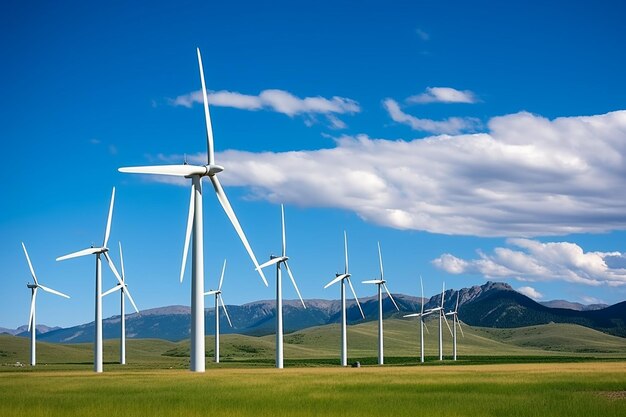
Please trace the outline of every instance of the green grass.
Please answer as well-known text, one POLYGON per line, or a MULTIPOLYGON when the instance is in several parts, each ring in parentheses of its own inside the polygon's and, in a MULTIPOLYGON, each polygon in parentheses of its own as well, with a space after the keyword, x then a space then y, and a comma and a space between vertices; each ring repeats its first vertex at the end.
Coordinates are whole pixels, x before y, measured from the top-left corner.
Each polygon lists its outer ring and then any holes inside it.
POLYGON ((99 375, 86 371, 0 372, 0 416, 48 417, 74 415, 91 416, 228 416, 399 416, 598 416, 609 417, 626 415, 626 362, 608 363, 544 364, 414 367, 319 368, 269 369, 250 368, 240 369, 208 369, 205 374, 195 374, 182 370, 114 370, 99 375))

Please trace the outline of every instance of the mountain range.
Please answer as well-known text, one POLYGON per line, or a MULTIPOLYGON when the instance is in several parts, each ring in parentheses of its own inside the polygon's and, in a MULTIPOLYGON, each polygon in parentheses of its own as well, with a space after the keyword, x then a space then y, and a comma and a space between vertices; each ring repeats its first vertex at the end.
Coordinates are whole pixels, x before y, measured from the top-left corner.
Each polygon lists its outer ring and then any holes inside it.
MULTIPOLYGON (((455 309, 457 294, 459 298, 459 317, 461 321, 472 326, 507 328, 552 323, 574 323, 626 338, 626 301, 604 308, 584 308, 574 303, 568 304, 558 301, 543 305, 516 291, 506 283, 488 282, 484 285, 456 290, 447 290, 444 294, 444 306, 446 311, 455 309)), ((175 341, 188 338, 190 333, 190 308, 185 306, 170 306, 146 310, 126 316, 127 338, 153 338, 175 341)), ((262 300, 238 306, 232 305, 227 306, 233 327, 229 326, 221 313, 220 333, 235 333, 257 336, 275 333, 275 300, 262 300)), ((340 322, 340 300, 309 299, 305 301, 307 308, 303 309, 298 300, 285 300, 283 314, 285 333, 311 327, 340 322)), ((93 322, 67 328, 44 329, 38 325, 38 340, 51 342, 72 343, 93 341, 94 327, 93 322)), ((393 295, 401 311, 397 311, 388 297, 384 297, 383 306, 384 316, 399 318, 406 314, 419 311, 423 301, 425 309, 441 306, 441 293, 427 299, 399 294, 393 295)), ((362 318, 354 300, 347 300, 347 314, 349 325, 377 319, 377 297, 360 299, 366 319, 362 318)), ((103 320, 103 338, 115 338, 119 337, 120 315, 103 320)), ((205 311, 205 325, 207 335, 214 332, 215 315, 213 307, 205 311)), ((29 336, 27 331, 15 331, 17 336, 29 336)))

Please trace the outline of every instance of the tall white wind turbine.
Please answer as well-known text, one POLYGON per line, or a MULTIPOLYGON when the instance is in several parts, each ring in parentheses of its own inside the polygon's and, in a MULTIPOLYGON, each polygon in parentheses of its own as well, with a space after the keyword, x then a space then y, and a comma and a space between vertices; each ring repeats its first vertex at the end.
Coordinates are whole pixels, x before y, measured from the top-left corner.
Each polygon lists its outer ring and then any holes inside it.
POLYGON ((124 263, 121 242, 118 242, 120 255, 121 269, 121 283, 119 283, 114 287, 102 294, 103 297, 116 291, 120 290, 120 364, 126 364, 126 337, 125 314, 125 297, 129 297, 128 298, 136 312, 140 313, 129 291, 126 283, 124 263))
POLYGON ((462 336, 464 337, 463 331, 458 318, 458 311, 460 291, 457 291, 457 299, 455 309, 454 311, 451 311, 445 314, 447 316, 452 316, 453 320, 453 360, 457 361, 457 326, 460 331, 462 336))
POLYGON ((452 332, 445 316, 444 309, 445 286, 445 282, 443 285, 441 300, 441 305, 438 307, 426 310, 426 313, 430 314, 437 312, 439 316, 439 360, 442 361, 443 359, 443 323, 444 321, 450 331, 452 336, 452 332))
POLYGON ((103 243, 101 247, 92 247, 66 255, 56 258, 57 261, 96 254, 96 274, 95 297, 95 322, 94 359, 94 372, 103 372, 102 327, 102 274, 101 255, 104 256, 108 264, 118 281, 119 285, 124 285, 120 276, 111 258, 108 253, 109 250, 107 245, 110 234, 115 195, 115 187, 113 187, 107 222, 104 237, 103 243))
POLYGON ((22 241, 22 245, 34 283, 34 284, 27 283, 27 287, 31 290, 31 299, 28 329, 31 334, 31 345, 30 366, 36 366, 36 304, 37 290, 40 289, 44 291, 64 297, 69 299, 70 297, 67 295, 40 284, 37 278, 33 267, 24 243, 22 241))
POLYGON ((283 369, 283 314, 282 285, 282 279, 281 266, 284 265, 300 300, 306 310, 306 306, 302 298, 293 275, 287 262, 289 258, 286 254, 286 236, 285 227, 284 208, 281 203, 282 237, 282 256, 277 256, 271 255, 270 260, 259 266, 257 269, 261 269, 271 265, 276 264, 276 368, 283 369))
POLYGON ((250 257, 266 286, 268 284, 228 199, 218 179, 218 174, 223 171, 224 167, 215 164, 213 135, 200 49, 197 53, 204 107, 207 142, 207 165, 191 165, 187 164, 177 165, 147 166, 119 168, 119 172, 130 173, 165 175, 190 178, 192 182, 190 202, 180 278, 182 283, 191 234, 193 225, 191 311, 191 335, 190 370, 196 372, 205 372, 204 280, 203 239, 202 190, 202 177, 208 177, 212 184, 218 200, 236 231, 250 257))
POLYGON ((421 309, 420 313, 416 313, 404 315, 404 317, 420 317, 420 360, 423 364, 424 360, 424 330, 428 331, 425 322, 425 317, 432 312, 424 312, 424 294, 422 277, 420 275, 421 298, 422 302, 421 303, 421 309))
POLYGON ((345 264, 344 274, 337 274, 334 279, 323 287, 326 288, 340 281, 341 295, 341 366, 347 366, 347 328, 346 305, 345 282, 347 281, 363 318, 365 318, 364 314, 350 279, 351 275, 348 271, 348 260, 347 237, 345 230, 344 233, 345 264))
POLYGON ((224 302, 222 296, 222 292, 221 290, 223 282, 226 264, 226 258, 224 261, 218 288, 217 290, 211 290, 203 294, 206 295, 214 295, 215 299, 215 362, 218 363, 220 362, 220 344, 219 340, 220 332, 220 326, 219 307, 220 303, 230 326, 232 328, 232 323, 230 319, 224 302))
POLYGON ((384 272, 380 244, 378 241, 378 248, 380 268, 380 279, 363 281, 364 284, 376 284, 378 288, 378 304, 379 316, 378 337, 379 341, 378 346, 378 364, 383 366, 384 362, 383 333, 383 309, 382 288, 384 288, 395 307, 399 312, 399 308, 392 296, 386 284, 386 280, 384 278, 384 272))

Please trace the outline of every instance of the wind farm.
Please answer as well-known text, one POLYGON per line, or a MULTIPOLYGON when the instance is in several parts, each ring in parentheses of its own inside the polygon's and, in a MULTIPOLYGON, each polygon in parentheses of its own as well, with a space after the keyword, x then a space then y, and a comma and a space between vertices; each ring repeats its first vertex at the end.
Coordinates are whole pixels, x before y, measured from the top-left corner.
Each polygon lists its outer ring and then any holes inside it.
POLYGON ((334 2, 262 4, 248 1, 210 3, 193 1, 182 4, 26 4, 14 1, 3 6, 0 133, 3 144, 0 227, 0 415, 57 416, 318 416, 621 416, 626 415, 626 169, 626 84, 623 79, 626 6, 616 1, 589 5, 567 2, 489 5, 460 2, 334 2))

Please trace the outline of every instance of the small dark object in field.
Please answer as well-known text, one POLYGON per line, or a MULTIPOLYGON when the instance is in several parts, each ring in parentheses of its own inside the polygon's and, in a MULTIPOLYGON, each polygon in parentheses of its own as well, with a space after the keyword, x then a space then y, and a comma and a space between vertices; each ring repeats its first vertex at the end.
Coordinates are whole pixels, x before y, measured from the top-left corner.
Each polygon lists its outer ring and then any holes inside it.
POLYGON ((351 364, 353 365, 350 365, 354 368, 360 368, 361 366, 360 362, 358 361, 355 362, 351 364))

